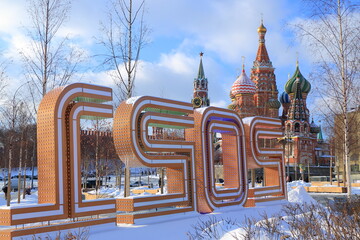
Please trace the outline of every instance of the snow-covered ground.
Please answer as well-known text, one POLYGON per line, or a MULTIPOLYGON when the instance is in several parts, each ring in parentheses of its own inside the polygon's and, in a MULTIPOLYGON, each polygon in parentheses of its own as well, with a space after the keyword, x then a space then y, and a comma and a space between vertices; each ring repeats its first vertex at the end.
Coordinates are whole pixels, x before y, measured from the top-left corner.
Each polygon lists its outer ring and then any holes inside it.
MULTIPOLYGON (((135 225, 123 224, 116 226, 113 224, 107 224, 90 227, 90 239, 104 239, 108 240, 117 239, 154 239, 158 240, 165 239, 187 239, 186 233, 193 230, 193 226, 202 221, 206 221, 213 218, 220 222, 224 219, 230 219, 239 223, 242 223, 246 217, 251 218, 258 218, 261 213, 265 213, 270 216, 279 212, 284 204, 291 203, 312 203, 316 202, 305 190, 302 186, 309 186, 309 183, 305 183, 301 181, 296 181, 288 184, 288 201, 284 200, 265 203, 259 203, 253 208, 247 208, 236 206, 218 209, 213 213, 204 215, 194 212, 143 219, 137 221, 135 225), (295 190, 291 188, 295 186, 295 190)), ((220 224, 222 239, 233 239, 232 235, 241 231, 237 226, 226 224, 220 224)), ((122 195, 122 191, 120 191, 115 188, 102 188, 100 192, 105 193, 111 197, 118 197, 122 195)), ((37 191, 33 191, 31 195, 27 195, 25 200, 21 200, 21 205, 37 203, 37 191)), ((6 204, 2 191, 0 194, 0 207, 4 207, 6 204)), ((12 206, 17 204, 17 193, 13 193, 12 206)), ((157 178, 154 176, 149 179, 157 188, 157 178)), ((360 194, 360 188, 352 187, 353 194, 360 194)), ((141 181, 147 183, 147 177, 142 177, 141 181)), ((131 181, 137 181, 139 177, 133 177, 131 181)), ((108 183, 111 185, 113 180, 108 183)), ((138 189, 145 187, 137 187, 138 189)))
MULTIPOLYGON (((309 203, 316 202, 305 190, 301 185, 301 183, 296 183, 300 186, 288 192, 289 197, 289 201, 284 200, 266 203, 259 203, 253 208, 247 208, 236 206, 217 209, 214 213, 202 215, 194 212, 182 214, 145 219, 141 220, 135 225, 120 224, 117 229, 110 224, 92 227, 90 231, 90 239, 96 239, 106 237, 108 240, 113 239, 118 239, 118 235, 126 238, 124 239, 143 239, 143 238, 156 240, 165 239, 187 239, 186 232, 192 232, 195 224, 201 221, 206 221, 214 217, 219 221, 226 222, 226 219, 230 219, 241 224, 245 219, 245 217, 251 218, 253 217, 258 218, 260 214, 266 212, 267 215, 271 216, 281 211, 283 205, 290 202, 297 203, 309 203)), ((219 225, 223 234, 223 239, 234 239, 232 236, 234 232, 239 231, 238 227, 236 226, 224 223, 219 225)))

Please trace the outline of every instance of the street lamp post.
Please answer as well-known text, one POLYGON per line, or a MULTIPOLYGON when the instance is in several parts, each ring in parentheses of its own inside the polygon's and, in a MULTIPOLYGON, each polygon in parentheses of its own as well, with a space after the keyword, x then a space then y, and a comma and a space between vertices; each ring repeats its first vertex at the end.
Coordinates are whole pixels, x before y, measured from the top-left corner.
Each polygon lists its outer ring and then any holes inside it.
POLYGON ((281 138, 279 138, 279 142, 282 142, 283 146, 284 154, 286 162, 286 169, 287 175, 287 179, 290 179, 290 174, 289 157, 289 145, 288 147, 290 140, 291 142, 291 138, 289 137, 288 136, 286 132, 285 135, 285 136, 281 138), (284 147, 287 146, 287 149, 284 147))
POLYGON ((289 159, 290 153, 289 148, 290 138, 288 137, 284 138, 286 139, 287 153, 286 152, 287 158, 287 174, 290 180, 290 170, 289 159))

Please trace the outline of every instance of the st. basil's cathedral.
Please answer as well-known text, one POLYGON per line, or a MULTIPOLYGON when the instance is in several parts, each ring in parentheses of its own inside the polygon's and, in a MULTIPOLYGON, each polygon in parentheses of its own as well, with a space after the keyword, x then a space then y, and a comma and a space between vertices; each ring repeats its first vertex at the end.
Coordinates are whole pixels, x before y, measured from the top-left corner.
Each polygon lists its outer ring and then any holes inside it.
MULTIPOLYGON (((256 116, 261 116, 281 119, 283 123, 284 137, 280 142, 282 142, 285 150, 285 164, 292 167, 295 172, 295 177, 307 166, 329 165, 329 146, 324 141, 322 135, 321 128, 312 121, 310 123, 310 114, 306 103, 307 97, 311 89, 311 83, 301 74, 298 61, 296 63, 296 68, 292 77, 287 80, 284 89, 286 90, 279 95, 277 88, 276 79, 273 66, 267 51, 265 43, 266 28, 261 21, 261 24, 257 30, 259 37, 259 41, 257 53, 250 72, 250 78, 246 73, 245 66, 243 64, 241 73, 234 82, 230 90, 230 96, 231 102, 228 107, 238 113, 241 118, 256 116), (282 114, 279 116, 279 110, 282 105, 282 114)), ((208 81, 205 76, 202 58, 204 53, 200 53, 200 63, 198 72, 198 76, 194 79, 194 86, 192 102, 195 108, 210 106, 210 96, 208 96, 208 81)), ((279 143, 279 139, 265 139, 259 143, 269 147, 279 143)), ((289 167, 286 174, 289 175, 289 167)), ((309 178, 309 171, 307 174, 309 178)))

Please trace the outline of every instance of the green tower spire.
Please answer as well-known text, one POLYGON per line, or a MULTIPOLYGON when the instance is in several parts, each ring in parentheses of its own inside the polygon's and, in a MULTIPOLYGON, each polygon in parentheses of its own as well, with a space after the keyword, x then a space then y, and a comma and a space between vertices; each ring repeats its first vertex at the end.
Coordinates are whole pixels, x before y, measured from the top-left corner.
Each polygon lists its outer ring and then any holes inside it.
POLYGON ((202 60, 203 52, 201 52, 200 55, 200 63, 198 73, 198 77, 197 77, 200 81, 200 79, 204 79, 205 77, 203 66, 202 60))
POLYGON ((320 125, 320 130, 317 134, 317 142, 322 143, 324 141, 321 127, 320 125))

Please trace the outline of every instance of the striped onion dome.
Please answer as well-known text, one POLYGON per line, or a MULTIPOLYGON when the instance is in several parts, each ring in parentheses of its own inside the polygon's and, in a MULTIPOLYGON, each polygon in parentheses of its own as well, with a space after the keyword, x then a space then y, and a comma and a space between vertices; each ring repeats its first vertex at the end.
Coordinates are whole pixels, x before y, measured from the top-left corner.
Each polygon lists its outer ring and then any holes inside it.
POLYGON ((285 92, 284 92, 279 96, 279 100, 281 104, 286 104, 290 103, 290 99, 288 94, 285 92))
POLYGON ((234 101, 232 101, 232 103, 228 105, 228 109, 234 110, 236 107, 236 102, 234 101))
POLYGON ((239 94, 255 94, 256 90, 255 84, 250 80, 243 69, 241 74, 236 80, 233 84, 231 89, 231 93, 234 97, 235 96, 239 94))
POLYGON ((298 78, 299 79, 302 93, 309 93, 311 89, 311 84, 304 78, 299 69, 299 68, 298 64, 297 64, 295 73, 293 75, 287 82, 285 86, 285 90, 287 94, 295 93, 296 91, 296 86, 295 82, 298 78))
POLYGON ((281 103, 276 99, 271 99, 267 102, 267 106, 269 106, 269 108, 275 109, 279 109, 281 107, 281 103))
POLYGON ((313 119, 312 120, 312 121, 310 125, 310 132, 313 133, 319 133, 321 130, 321 128, 315 123, 313 119))

